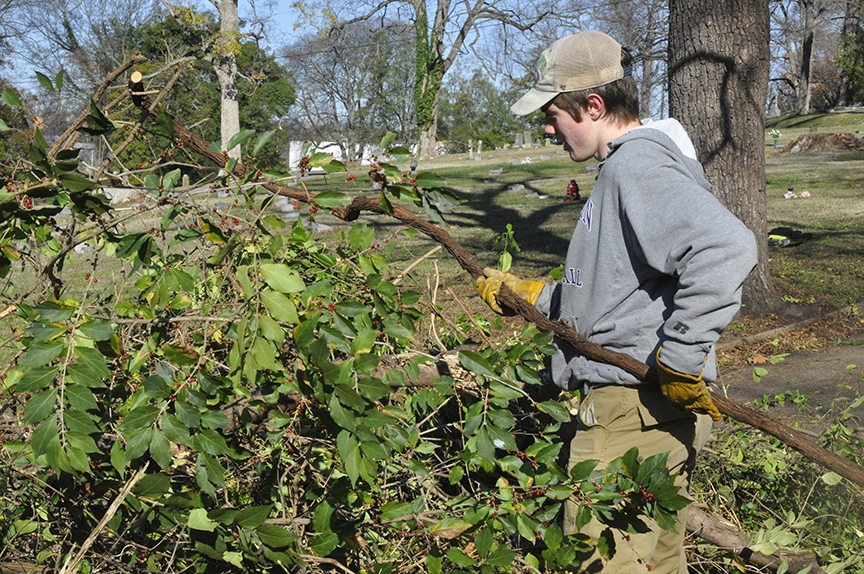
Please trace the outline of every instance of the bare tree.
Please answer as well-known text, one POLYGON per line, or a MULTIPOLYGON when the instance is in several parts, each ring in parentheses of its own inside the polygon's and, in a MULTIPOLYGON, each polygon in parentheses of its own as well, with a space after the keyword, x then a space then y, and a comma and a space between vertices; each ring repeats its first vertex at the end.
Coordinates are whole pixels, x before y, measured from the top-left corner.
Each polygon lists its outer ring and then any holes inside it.
POLYGON ((10 39, 19 58, 32 69, 45 72, 52 76, 60 70, 64 70, 65 84, 71 94, 86 98, 104 78, 106 74, 121 64, 134 49, 137 39, 134 30, 150 18, 157 8, 157 1, 129 2, 125 0, 19 0, 7 23, 15 27, 16 35, 10 39))
POLYGON ((775 63, 772 81, 776 82, 781 93, 788 102, 789 111, 795 114, 806 114, 811 112, 815 68, 829 59, 833 61, 833 54, 837 48, 836 34, 834 29, 842 11, 842 6, 834 0, 774 0, 770 2, 772 34, 772 48, 775 58, 775 63), (823 55, 826 51, 831 55, 818 58, 821 43, 823 55), (828 47, 824 46, 829 38, 828 47))
POLYGON ((335 26, 344 26, 355 22, 390 17, 394 10, 400 19, 404 10, 404 20, 413 22, 414 32, 414 58, 416 68, 414 86, 414 98, 420 157, 429 157, 435 154, 439 94, 444 77, 463 49, 479 39, 479 27, 488 22, 496 22, 520 30, 528 30, 544 17, 553 13, 555 0, 532 0, 522 3, 509 0, 476 0, 459 3, 448 0, 439 0, 434 4, 426 0, 384 0, 364 10, 360 9, 353 12, 355 16, 336 22, 335 26))
MULTIPOLYGON (((669 59, 669 83, 670 113, 679 119, 692 136, 697 153, 716 196, 754 232, 759 246, 759 263, 744 285, 744 313, 760 313, 778 310, 783 305, 773 286, 768 267, 764 127, 764 113, 768 82, 769 60, 769 14, 767 1, 735 0, 670 0, 669 59)), ((713 229, 711 221, 704 221, 706 233, 722 233, 723 229, 713 229)))
POLYGON ((293 73, 297 81, 298 98, 295 104, 294 123, 288 127, 303 140, 337 141, 347 158, 354 158, 366 144, 379 141, 386 131, 394 131, 401 140, 413 136, 413 101, 404 87, 413 85, 412 29, 410 25, 395 23, 372 27, 366 22, 355 22, 324 35, 310 34, 285 49, 283 55, 284 66, 293 73))
POLYGON ((602 29, 614 37, 632 53, 635 65, 634 76, 638 83, 640 94, 640 117, 663 116, 665 99, 668 17, 668 0, 643 0, 639 2, 592 2, 595 6, 591 13, 602 29))

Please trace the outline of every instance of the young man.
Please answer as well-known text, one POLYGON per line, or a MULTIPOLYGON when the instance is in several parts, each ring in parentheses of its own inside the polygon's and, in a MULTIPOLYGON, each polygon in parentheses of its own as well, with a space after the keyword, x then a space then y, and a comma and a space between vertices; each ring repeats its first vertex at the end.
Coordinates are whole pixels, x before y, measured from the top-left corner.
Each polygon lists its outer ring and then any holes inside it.
MULTIPOLYGON (((638 118, 638 97, 634 80, 630 76, 630 56, 613 38, 592 30, 561 38, 539 57, 537 84, 510 109, 519 116, 543 109, 547 134, 560 141, 573 161, 600 160, 599 176, 575 226, 566 259, 564 277, 558 284, 524 280, 490 269, 478 281, 479 295, 498 312, 497 293, 503 283, 552 318, 564 320, 593 343, 627 354, 658 369, 659 386, 643 382, 614 366, 590 361, 562 343, 551 362, 551 378, 561 388, 583 390, 576 435, 571 444, 570 464, 596 458, 603 466, 636 445, 642 458, 669 451, 668 464, 685 493, 696 455, 710 432, 711 419, 721 419, 705 385, 716 379, 713 345, 739 308, 742 283, 757 261, 754 235, 713 196, 686 132, 675 119, 641 124, 638 118)), ((687 510, 680 512, 677 533, 669 533, 650 523, 650 532, 626 536, 617 531, 614 556, 587 556, 582 568, 589 572, 632 573, 687 573, 683 544, 687 510)), ((565 511, 565 532, 574 533, 577 509, 569 504, 565 511)), ((593 522, 581 530, 596 539, 606 527, 593 522)))

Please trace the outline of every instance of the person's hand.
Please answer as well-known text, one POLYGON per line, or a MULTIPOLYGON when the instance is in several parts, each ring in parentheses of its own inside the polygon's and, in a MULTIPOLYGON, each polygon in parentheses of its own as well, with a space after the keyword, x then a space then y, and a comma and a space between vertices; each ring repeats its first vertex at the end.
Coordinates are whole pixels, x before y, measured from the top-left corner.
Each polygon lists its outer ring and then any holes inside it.
POLYGON ((659 358, 660 352, 658 348, 657 354, 658 376, 662 393, 672 403, 684 409, 697 413, 710 415, 713 420, 717 421, 721 420, 722 416, 711 399, 709 392, 701 374, 697 376, 680 373, 664 365, 659 358))
POLYGON ((479 295, 488 306, 497 313, 503 314, 503 310, 499 304, 497 298, 502 284, 506 286, 518 296, 532 304, 536 304, 546 284, 544 281, 521 280, 512 274, 504 273, 492 268, 484 268, 484 277, 479 277, 476 282, 479 295))

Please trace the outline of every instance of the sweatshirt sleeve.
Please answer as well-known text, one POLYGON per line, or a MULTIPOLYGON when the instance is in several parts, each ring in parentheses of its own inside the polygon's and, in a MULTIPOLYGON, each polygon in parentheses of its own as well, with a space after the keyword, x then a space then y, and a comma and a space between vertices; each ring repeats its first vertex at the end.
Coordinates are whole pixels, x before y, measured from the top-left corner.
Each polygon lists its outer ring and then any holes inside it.
POLYGON ((756 263, 756 245, 754 235, 704 187, 698 184, 680 162, 659 162, 622 186, 622 206, 636 252, 634 256, 661 274, 677 278, 677 284, 662 328, 660 360, 667 366, 682 373, 697 375, 701 373, 708 353, 740 307, 743 282, 756 263))

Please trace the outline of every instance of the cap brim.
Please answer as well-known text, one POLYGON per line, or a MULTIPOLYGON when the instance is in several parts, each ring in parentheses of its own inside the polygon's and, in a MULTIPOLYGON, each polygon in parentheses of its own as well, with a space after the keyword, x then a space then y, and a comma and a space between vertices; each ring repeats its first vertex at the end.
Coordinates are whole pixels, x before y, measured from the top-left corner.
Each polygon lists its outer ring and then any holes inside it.
POLYGON ((551 101, 559 94, 555 92, 544 91, 533 88, 515 103, 510 107, 511 112, 517 115, 522 116, 526 115, 538 110, 551 101))

